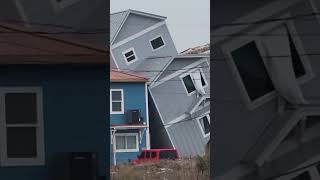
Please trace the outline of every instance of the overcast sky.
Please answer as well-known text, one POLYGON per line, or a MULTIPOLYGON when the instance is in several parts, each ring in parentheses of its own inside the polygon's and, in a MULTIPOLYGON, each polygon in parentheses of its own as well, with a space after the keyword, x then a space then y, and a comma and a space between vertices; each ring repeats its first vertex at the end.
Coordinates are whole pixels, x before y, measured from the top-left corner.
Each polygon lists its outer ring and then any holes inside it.
POLYGON ((142 11, 159 15, 167 17, 167 24, 170 31, 172 37, 179 52, 180 52, 188 48, 206 44, 210 42, 210 0, 111 0, 110 9, 111 13, 121 11, 128 9, 132 9, 142 11))

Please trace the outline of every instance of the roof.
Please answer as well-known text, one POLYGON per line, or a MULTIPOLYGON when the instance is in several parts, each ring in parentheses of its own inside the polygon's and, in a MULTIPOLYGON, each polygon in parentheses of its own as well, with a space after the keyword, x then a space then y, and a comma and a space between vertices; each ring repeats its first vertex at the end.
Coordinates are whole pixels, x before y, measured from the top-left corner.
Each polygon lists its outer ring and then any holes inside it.
POLYGON ((189 48, 181 52, 181 54, 210 54, 210 45, 209 43, 204 45, 191 48, 189 48))
POLYGON ((163 57, 150 57, 141 62, 135 69, 135 70, 140 72, 141 73, 142 73, 149 78, 149 82, 152 82, 156 80, 156 79, 166 67, 172 60, 174 58, 171 56, 165 56, 163 57))
POLYGON ((110 15, 110 42, 114 42, 113 41, 117 35, 128 16, 132 13, 133 14, 135 14, 157 19, 164 20, 166 19, 166 17, 153 14, 140 11, 129 9, 128 10, 112 13, 110 15))
POLYGON ((108 51, 94 48, 89 46, 51 37, 35 33, 22 26, 19 26, 15 24, 0 24, 0 58, 0 64, 7 64, 5 65, 14 64, 108 64, 107 57, 108 51))
POLYGON ((131 72, 120 70, 115 69, 111 69, 110 74, 110 81, 113 82, 147 82, 148 80, 149 79, 139 74, 131 72))

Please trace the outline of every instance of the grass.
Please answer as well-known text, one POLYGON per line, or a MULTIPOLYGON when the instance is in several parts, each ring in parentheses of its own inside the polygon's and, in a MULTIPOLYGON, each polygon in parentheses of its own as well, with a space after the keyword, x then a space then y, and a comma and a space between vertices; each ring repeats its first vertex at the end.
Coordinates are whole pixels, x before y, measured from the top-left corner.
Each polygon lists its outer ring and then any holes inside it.
POLYGON ((206 156, 202 157, 198 156, 198 157, 190 159, 186 159, 173 161, 174 160, 164 160, 154 163, 145 163, 137 165, 130 164, 120 165, 112 167, 111 172, 111 180, 209 180, 210 168, 209 161, 210 158, 206 156))

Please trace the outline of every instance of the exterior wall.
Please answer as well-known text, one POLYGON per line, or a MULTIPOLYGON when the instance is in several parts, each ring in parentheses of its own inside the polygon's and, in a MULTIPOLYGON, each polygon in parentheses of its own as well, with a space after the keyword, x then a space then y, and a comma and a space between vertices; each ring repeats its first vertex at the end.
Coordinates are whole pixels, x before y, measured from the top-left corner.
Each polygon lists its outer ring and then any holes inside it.
POLYGON ((137 66, 142 61, 146 58, 153 56, 170 56, 177 55, 177 51, 175 47, 174 43, 169 33, 169 31, 166 25, 163 25, 141 36, 122 45, 116 48, 112 48, 111 50, 114 56, 120 69, 129 69, 134 70, 137 66), (149 41, 150 40, 161 34, 165 42, 165 47, 153 52, 152 49, 151 45, 149 41), (135 50, 136 55, 138 58, 138 60, 129 65, 127 65, 126 61, 123 56, 122 52, 133 47, 135 50))
POLYGON ((105 67, 97 68, 63 67, 44 67, 28 66, 16 67, 0 67, 0 87, 7 86, 40 86, 43 90, 44 130, 45 136, 45 150, 46 166, 14 167, 0 167, 0 179, 21 180, 45 180, 49 179, 47 166, 55 152, 98 152, 99 162, 99 174, 105 176, 106 174, 108 151, 107 147, 109 144, 108 131, 108 123, 104 120, 108 116, 107 105, 108 100, 106 93, 108 88, 106 84, 108 77, 105 72, 105 67))
MULTIPOLYGON (((145 85, 144 81, 143 83, 130 83, 124 82, 126 83, 111 83, 110 89, 123 89, 124 103, 124 114, 111 114, 110 117, 110 121, 111 125, 116 124, 127 124, 126 118, 126 114, 128 110, 135 109, 139 109, 141 112, 141 116, 145 122, 147 121, 146 102, 145 85)), ((141 144, 139 144, 139 152, 116 152, 116 158, 117 164, 120 163, 125 163, 129 161, 127 160, 137 157, 137 156, 143 148, 147 148, 146 147, 147 142, 146 135, 147 132, 144 132, 142 137, 141 144)), ((139 130, 137 129, 135 130, 120 130, 115 132, 118 133, 138 133, 139 136, 139 130)), ((114 157, 113 156, 113 152, 112 151, 110 156, 114 157)), ((112 161, 109 162, 112 163, 112 161)))
MULTIPOLYGON (((210 137, 203 137, 202 133, 197 121, 196 117, 188 116, 180 120, 186 122, 177 123, 167 127, 163 126, 171 123, 175 119, 187 113, 194 107, 195 103, 199 101, 201 97, 199 97, 195 94, 188 96, 183 84, 179 76, 189 71, 177 73, 178 70, 186 68, 188 65, 205 59, 201 59, 175 59, 166 69, 163 73, 163 77, 156 80, 163 83, 150 88, 150 92, 156 105, 152 108, 152 112, 156 114, 159 117, 156 107, 157 107, 162 118, 156 119, 163 124, 159 124, 154 122, 151 123, 151 134, 156 137, 162 137, 160 141, 152 144, 157 147, 165 147, 169 145, 173 146, 178 150, 181 157, 187 157, 194 156, 205 153, 205 145, 208 141, 210 137), (174 73, 178 74, 171 79, 164 81, 165 77, 174 73), (177 106, 177 101, 180 104, 177 106)), ((201 68, 208 84, 205 90, 210 96, 210 70, 208 62, 207 61, 197 64, 201 68)), ((207 110, 199 114, 196 115, 201 115, 204 113, 209 113, 209 108, 205 108, 207 110)), ((197 65, 189 69, 194 70, 197 65)), ((156 117, 153 114, 152 117, 156 117)))
POLYGON ((117 43, 118 42, 143 30, 162 21, 162 20, 157 19, 131 13, 126 20, 120 31, 117 36, 113 43, 117 43))
POLYGON ((124 97, 124 112, 125 114, 111 114, 110 123, 113 124, 127 124, 126 119, 126 115, 127 111, 133 109, 138 109, 141 111, 141 115, 143 118, 145 122, 147 117, 146 113, 146 109, 145 88, 145 83, 111 83, 110 89, 123 89, 124 97))
MULTIPOLYGON (((186 72, 181 72, 175 76, 175 77, 164 82, 164 80, 162 79, 158 81, 163 83, 150 89, 151 92, 162 116, 164 123, 168 123, 174 119, 187 112, 191 109, 193 104, 198 98, 196 94, 188 96, 184 87, 184 85, 179 76, 186 72), (177 106, 176 102, 179 102, 179 106, 177 106)), ((208 64, 209 63, 205 62, 198 65, 203 68, 204 75, 208 84, 205 90, 208 94, 210 91, 210 76, 208 64)), ((180 69, 184 68, 183 65, 180 69)), ((194 69, 190 68, 192 70, 194 69)))
MULTIPOLYGON (((215 124, 212 136, 219 137, 214 140, 213 151, 215 155, 215 160, 214 175, 219 176, 236 166, 242 159, 248 150, 253 147, 261 133, 270 122, 274 120, 277 113, 277 97, 271 100, 253 110, 249 110, 243 101, 239 86, 234 77, 229 64, 225 61, 212 61, 212 75, 214 83, 213 97, 216 97, 212 106, 214 110, 214 118, 215 124)), ((237 1, 228 0, 220 3, 221 6, 217 5, 216 7, 226 6, 228 4, 235 4, 232 6, 227 6, 237 8, 230 10, 234 13, 228 14, 221 12, 223 8, 217 8, 213 15, 215 24, 231 23, 239 17, 247 15, 252 11, 256 10, 266 4, 261 1, 251 1, 244 4, 237 1), (220 18, 222 14, 226 14, 226 17, 220 18)), ((312 80, 300 85, 305 98, 311 103, 315 103, 319 102, 318 97, 320 77, 318 76, 320 63, 317 56, 308 56, 315 76, 312 80)), ((312 27, 312 32, 316 32, 320 30, 318 22, 314 20, 294 20, 294 24, 297 30, 297 34, 310 33, 310 27, 312 27)), ((299 1, 301 2, 287 9, 290 6, 286 6, 280 13, 290 12, 292 17, 299 14, 307 14, 313 11, 309 1, 299 1)), ((306 54, 315 52, 319 52, 319 38, 303 36, 299 36, 306 54)), ((220 47, 229 40, 213 44, 214 53, 213 58, 222 60, 225 56, 220 47)), ((284 4, 291 1, 279 1, 281 0, 268 3, 277 2, 284 4)), ((278 163, 278 165, 284 165, 284 160, 278 163)), ((258 25, 250 28, 264 27, 258 25)), ((258 179, 257 177, 252 179, 258 179)))

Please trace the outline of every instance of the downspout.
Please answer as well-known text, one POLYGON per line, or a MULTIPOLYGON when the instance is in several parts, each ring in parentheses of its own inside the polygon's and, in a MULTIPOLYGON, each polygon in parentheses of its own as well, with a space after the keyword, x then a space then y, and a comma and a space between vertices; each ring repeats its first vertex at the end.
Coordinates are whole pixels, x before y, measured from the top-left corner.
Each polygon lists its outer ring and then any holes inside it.
POLYGON ((149 124, 149 112, 148 97, 148 89, 146 81, 145 84, 145 98, 146 104, 145 102, 146 110, 146 126, 147 124, 146 133, 146 148, 149 149, 150 149, 150 139, 149 124))

